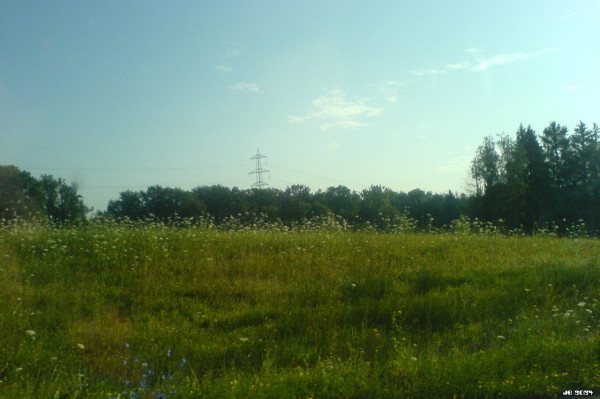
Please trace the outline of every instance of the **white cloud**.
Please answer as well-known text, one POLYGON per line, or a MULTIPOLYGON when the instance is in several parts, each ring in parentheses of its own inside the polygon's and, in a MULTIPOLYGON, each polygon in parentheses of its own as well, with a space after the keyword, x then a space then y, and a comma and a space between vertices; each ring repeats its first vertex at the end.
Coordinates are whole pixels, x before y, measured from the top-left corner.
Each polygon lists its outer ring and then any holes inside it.
POLYGON ((449 64, 445 66, 449 69, 466 69, 470 67, 471 63, 468 61, 464 61, 459 63, 453 64, 449 64))
POLYGON ((569 85, 571 86, 567 86, 566 89, 570 91, 575 91, 581 89, 581 87, 576 85, 569 85))
POLYGON ((394 80, 389 80, 379 84, 370 85, 375 89, 374 99, 375 98, 378 100, 382 99, 386 102, 392 104, 397 102, 400 89, 405 84, 401 82, 394 80))
POLYGON ((534 53, 524 53, 502 54, 494 56, 490 58, 484 59, 479 59, 477 65, 472 69, 475 71, 483 71, 495 66, 503 65, 514 62, 521 61, 537 56, 544 52, 536 52, 534 53))
POLYGON ((338 89, 334 89, 319 97, 311 102, 312 106, 308 113, 304 116, 300 116, 292 115, 288 117, 289 123, 303 123, 309 121, 316 121, 321 122, 320 128, 323 132, 334 128, 355 128, 369 125, 361 120, 362 119, 375 116, 381 113, 382 109, 368 105, 369 100, 365 98, 350 98, 342 91, 338 89))
POLYGON ((233 68, 227 65, 216 65, 214 69, 220 72, 229 72, 233 71, 233 68))
POLYGON ((229 87, 233 90, 236 91, 256 92, 260 92, 261 91, 258 87, 256 83, 252 82, 239 82, 229 87))
MULTIPOLYGON (((447 70, 455 70, 464 69, 474 71, 484 71, 490 68, 520 61, 523 61, 543 54, 553 49, 546 49, 538 52, 501 54, 486 58, 479 58, 475 61, 466 60, 461 62, 449 64, 445 65, 447 70)), ((465 51, 473 53, 481 51, 476 49, 468 49, 465 51)), ((434 69, 431 71, 438 71, 434 69)))

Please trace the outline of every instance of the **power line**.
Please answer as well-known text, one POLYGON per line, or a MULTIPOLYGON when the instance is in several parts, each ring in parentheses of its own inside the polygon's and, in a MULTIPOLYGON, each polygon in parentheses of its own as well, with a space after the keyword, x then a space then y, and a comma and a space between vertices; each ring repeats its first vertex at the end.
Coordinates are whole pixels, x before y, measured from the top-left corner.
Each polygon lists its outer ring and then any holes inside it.
POLYGON ((194 170, 213 169, 236 168, 244 167, 247 165, 235 164, 229 164, 227 165, 218 165, 195 167, 129 167, 125 168, 109 167, 29 167, 23 166, 22 169, 27 170, 41 170, 64 171, 112 171, 116 172, 137 171, 149 171, 172 170, 194 170))
MULTIPOLYGON (((127 189, 131 190, 138 189, 143 189, 157 185, 162 186, 161 184, 152 183, 154 184, 142 185, 143 184, 124 186, 111 185, 93 186, 78 186, 78 189, 127 189)), ((207 184, 178 184, 173 186, 176 188, 189 187, 199 187, 209 185, 207 184)), ((226 184, 245 183, 245 181, 237 180, 229 180, 227 181, 221 181, 215 184, 217 185, 222 184, 226 184)), ((172 187, 170 186, 164 186, 167 187, 172 187)))
POLYGON ((341 181, 341 180, 323 176, 307 173, 288 168, 280 165, 270 164, 275 167, 292 172, 298 174, 323 180, 327 180, 335 182, 338 184, 343 184, 355 186, 361 187, 362 185, 349 182, 345 181, 341 181))

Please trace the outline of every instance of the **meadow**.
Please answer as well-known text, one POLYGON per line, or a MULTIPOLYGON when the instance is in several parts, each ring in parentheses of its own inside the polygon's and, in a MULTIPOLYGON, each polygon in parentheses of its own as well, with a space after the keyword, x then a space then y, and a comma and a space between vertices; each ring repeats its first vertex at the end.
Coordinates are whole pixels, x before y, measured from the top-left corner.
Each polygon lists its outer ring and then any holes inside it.
POLYGON ((5 398, 419 398, 551 398, 568 389, 592 390, 600 395, 600 241, 592 238, 559 238, 551 236, 504 236, 491 231, 474 234, 468 231, 422 233, 410 232, 379 233, 371 230, 351 231, 341 223, 307 224, 296 228, 262 225, 249 228, 233 224, 221 229, 211 225, 171 227, 160 223, 122 223, 106 222, 71 228, 53 228, 25 225, 0 229, 0 397, 5 398))

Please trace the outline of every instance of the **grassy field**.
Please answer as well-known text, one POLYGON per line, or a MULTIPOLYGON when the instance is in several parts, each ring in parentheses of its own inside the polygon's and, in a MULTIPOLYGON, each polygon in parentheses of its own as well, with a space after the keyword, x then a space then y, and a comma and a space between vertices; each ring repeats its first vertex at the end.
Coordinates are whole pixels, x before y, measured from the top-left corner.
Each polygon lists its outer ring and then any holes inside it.
POLYGON ((418 398, 555 397, 565 389, 589 389, 600 395, 600 241, 592 239, 561 239, 549 237, 511 237, 459 234, 382 234, 314 229, 291 233, 277 229, 228 232, 194 228, 170 228, 159 225, 120 226, 107 224, 72 229, 22 228, 0 230, 0 398, 418 398))

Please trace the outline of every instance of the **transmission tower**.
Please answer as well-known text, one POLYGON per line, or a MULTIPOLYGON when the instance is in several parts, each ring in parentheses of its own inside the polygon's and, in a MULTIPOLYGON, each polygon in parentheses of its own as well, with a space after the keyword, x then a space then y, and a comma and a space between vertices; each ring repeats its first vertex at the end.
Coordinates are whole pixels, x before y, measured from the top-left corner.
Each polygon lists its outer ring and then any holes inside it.
POLYGON ((267 157, 259 153, 259 149, 257 147, 257 151, 256 155, 250 158, 252 160, 256 160, 256 169, 248 173, 256 175, 256 182, 251 187, 261 188, 269 184, 263 181, 263 173, 271 171, 261 168, 261 159, 267 157))

